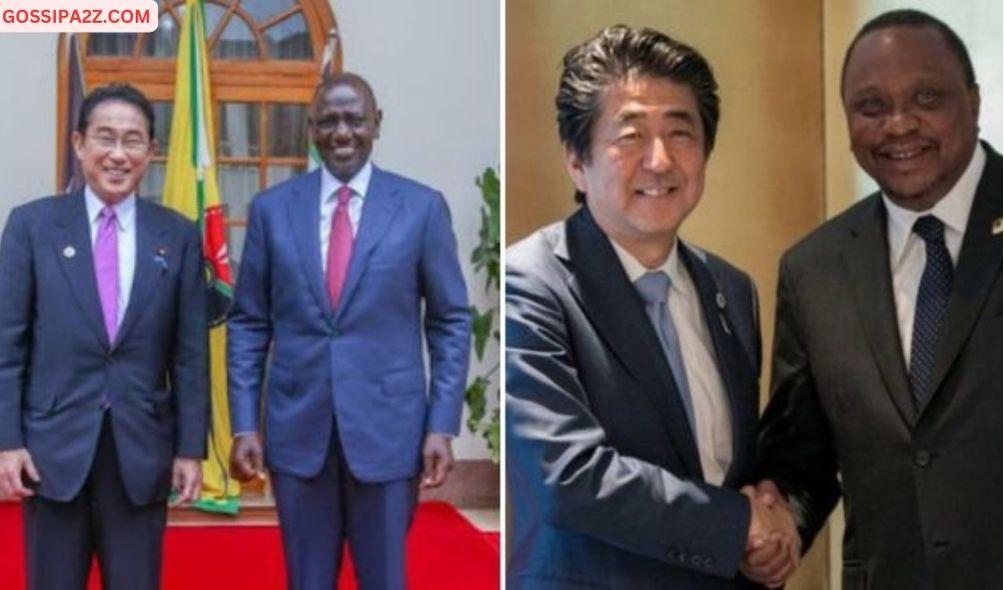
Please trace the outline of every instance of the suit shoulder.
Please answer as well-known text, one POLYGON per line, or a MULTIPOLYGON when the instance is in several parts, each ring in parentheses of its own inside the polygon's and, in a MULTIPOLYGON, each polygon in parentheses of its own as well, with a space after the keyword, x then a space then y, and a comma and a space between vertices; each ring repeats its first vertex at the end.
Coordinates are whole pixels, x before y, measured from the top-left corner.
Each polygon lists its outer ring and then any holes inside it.
POLYGON ((64 204, 64 200, 71 197, 63 195, 52 195, 34 199, 22 204, 18 205, 11 209, 9 217, 18 217, 31 219, 36 218, 45 218, 51 213, 58 209, 60 205, 64 204))
POLYGON ((875 209, 879 204, 880 196, 876 193, 859 201, 833 218, 811 231, 787 250, 782 257, 782 264, 794 267, 801 267, 807 265, 818 265, 821 261, 826 260, 840 252, 838 246, 854 228, 858 227, 870 217, 874 215, 875 209))
POLYGON ((557 261, 555 251, 563 239, 564 223, 558 222, 535 231, 528 236, 507 247, 506 252, 506 273, 514 272, 543 275, 552 270, 557 261))
POLYGON ((266 188, 254 195, 252 199, 252 203, 260 207, 266 207, 270 206, 274 203, 283 201, 291 196, 298 189, 312 182, 311 176, 320 174, 317 170, 302 174, 297 175, 271 186, 266 188))
POLYGON ((442 193, 440 191, 411 178, 380 168, 381 169, 374 169, 374 174, 380 174, 386 176, 386 181, 394 185, 397 189, 408 193, 410 198, 424 198, 433 199, 442 193))
POLYGON ((192 220, 176 210, 159 203, 150 201, 145 201, 150 211, 157 215, 160 221, 173 227, 185 230, 191 230, 196 229, 196 223, 192 220))

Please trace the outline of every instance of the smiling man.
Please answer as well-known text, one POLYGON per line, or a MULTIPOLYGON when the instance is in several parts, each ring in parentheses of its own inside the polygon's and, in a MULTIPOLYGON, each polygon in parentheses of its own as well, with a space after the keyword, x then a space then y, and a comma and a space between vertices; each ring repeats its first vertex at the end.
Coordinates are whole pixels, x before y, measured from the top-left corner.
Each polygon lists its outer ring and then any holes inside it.
POLYGON ((996 588, 1002 585, 1001 262, 1002 158, 989 144, 978 141, 979 90, 968 53, 959 37, 941 21, 918 11, 900 10, 878 16, 863 27, 847 50, 842 77, 842 96, 853 153, 861 167, 881 189, 819 228, 785 254, 780 269, 771 401, 765 413, 761 447, 765 490, 785 492, 797 516, 806 547, 823 525, 839 497, 844 497, 847 521, 843 553, 843 588, 996 588))
POLYGON ((310 135, 324 163, 320 169, 268 189, 253 200, 233 304, 228 323, 228 354, 231 420, 235 437, 230 469, 244 481, 260 474, 264 461, 271 473, 283 537, 289 589, 329 589, 335 586, 345 539, 351 547, 356 574, 362 590, 405 588, 404 546, 418 488, 442 485, 452 465, 451 438, 458 434, 469 356, 470 322, 467 299, 446 203, 440 193, 372 165, 371 152, 383 119, 372 90, 364 78, 344 72, 323 83, 316 92, 310 113, 310 135), (423 360, 423 341, 430 354, 428 375, 423 360))
POLYGON ((83 101, 72 141, 87 185, 76 193, 34 201, 11 211, 0 248, 0 498, 22 498, 28 587, 40 590, 84 590, 93 555, 97 555, 104 589, 139 590, 159 588, 162 539, 166 521, 166 501, 173 484, 179 502, 197 499, 201 482, 201 460, 205 457, 208 410, 208 332, 201 241, 196 225, 174 212, 139 198, 136 192, 153 154, 154 112, 148 100, 132 86, 114 85, 95 89, 83 101))
POLYGON ((748 276, 719 258, 679 238, 680 226, 700 201, 719 116, 718 88, 710 68, 699 52, 655 30, 613 26, 566 53, 556 101, 559 132, 580 209, 567 220, 542 229, 506 251, 507 467, 514 515, 508 579, 510 588, 745 588, 753 585, 739 570, 746 551, 756 549, 759 557, 742 571, 761 581, 774 582, 795 567, 799 544, 789 515, 752 499, 751 489, 738 489, 750 476, 757 422, 760 339, 755 288, 748 276))

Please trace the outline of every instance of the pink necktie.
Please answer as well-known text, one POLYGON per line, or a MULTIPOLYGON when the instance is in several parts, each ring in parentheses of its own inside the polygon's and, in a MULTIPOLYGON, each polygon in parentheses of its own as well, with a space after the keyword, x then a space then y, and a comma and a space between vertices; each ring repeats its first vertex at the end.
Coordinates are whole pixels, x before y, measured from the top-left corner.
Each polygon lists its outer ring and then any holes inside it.
POLYGON ((337 190, 338 200, 332 221, 327 254, 327 286, 332 308, 338 310, 340 299, 351 257, 353 242, 352 229, 348 211, 348 204, 353 192, 348 186, 344 185, 337 190))
POLYGON ((95 271, 104 322, 110 343, 114 343, 118 325, 118 304, 119 282, 116 215, 114 210, 108 207, 101 209, 98 232, 93 254, 95 271))

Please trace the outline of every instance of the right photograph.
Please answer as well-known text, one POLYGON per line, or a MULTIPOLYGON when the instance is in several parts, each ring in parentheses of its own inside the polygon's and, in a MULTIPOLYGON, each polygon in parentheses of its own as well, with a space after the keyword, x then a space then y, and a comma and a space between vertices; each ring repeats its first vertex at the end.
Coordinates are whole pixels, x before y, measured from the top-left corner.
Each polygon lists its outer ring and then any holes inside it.
POLYGON ((819 0, 764 3, 506 1, 505 229, 505 586, 514 589, 958 589, 1002 586, 1002 193, 1002 12, 1001 2, 819 0))

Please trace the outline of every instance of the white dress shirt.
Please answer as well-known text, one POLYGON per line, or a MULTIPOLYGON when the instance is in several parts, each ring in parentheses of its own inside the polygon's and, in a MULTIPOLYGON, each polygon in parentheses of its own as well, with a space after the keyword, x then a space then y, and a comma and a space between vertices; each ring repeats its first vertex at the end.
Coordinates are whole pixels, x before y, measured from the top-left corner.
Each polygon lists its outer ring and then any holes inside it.
POLYGON ((688 385, 692 401, 696 443, 705 481, 715 485, 722 485, 733 458, 732 441, 731 408, 718 367, 710 334, 704 320, 703 308, 695 286, 679 256, 678 249, 679 239, 674 245, 667 260, 658 268, 648 269, 626 250, 611 239, 612 244, 629 279, 633 284, 647 272, 663 271, 670 277, 671 285, 667 300, 667 307, 677 332, 688 385))
POLYGON ((320 205, 319 245, 322 264, 322 272, 326 275, 327 267, 327 256, 332 220, 337 204, 337 192, 343 185, 347 184, 353 193, 349 201, 348 212, 353 235, 357 233, 363 207, 363 203, 372 175, 372 163, 368 160, 352 179, 346 184, 337 179, 322 165, 319 201, 320 205))
MULTIPOLYGON (((120 326, 130 299, 136 261, 136 194, 132 194, 112 207, 116 215, 119 289, 117 300, 117 322, 120 326)), ((100 224, 100 213, 106 205, 87 185, 84 192, 85 201, 89 225, 92 250, 96 243, 100 224)))
POLYGON ((916 302, 920 283, 926 263, 926 242, 911 230, 919 217, 932 214, 945 225, 945 240, 953 265, 957 264, 966 226, 975 197, 976 189, 986 161, 986 155, 981 145, 977 144, 975 151, 966 169, 953 188, 928 211, 919 212, 907 209, 895 204, 887 195, 882 196, 887 212, 887 234, 893 291, 904 361, 909 369, 916 302))

